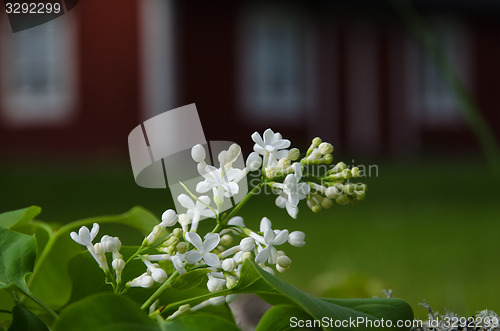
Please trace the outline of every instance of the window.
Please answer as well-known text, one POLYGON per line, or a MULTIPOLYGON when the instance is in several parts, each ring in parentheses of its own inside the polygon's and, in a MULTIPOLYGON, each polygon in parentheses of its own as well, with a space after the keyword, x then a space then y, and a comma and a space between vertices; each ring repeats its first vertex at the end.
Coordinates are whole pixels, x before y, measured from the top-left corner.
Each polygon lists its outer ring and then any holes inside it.
POLYGON ((1 115, 5 122, 14 126, 25 126, 62 125, 71 119, 75 108, 76 88, 75 77, 76 73, 75 64, 75 48, 74 17, 71 13, 63 16, 33 28, 14 33, 4 24, 2 35, 2 60, 1 65, 2 111, 1 115))
MULTIPOLYGON (((413 43, 410 47, 408 66, 410 74, 410 84, 411 108, 415 117, 419 118, 421 122, 428 126, 443 125, 452 126, 460 123, 461 115, 453 93, 450 89, 439 71, 438 71, 434 62, 422 47, 413 43)), ((470 85, 469 65, 470 61, 469 47, 466 27, 457 20, 447 19, 432 19, 432 24, 434 35, 466 85, 470 85)))
POLYGON ((295 10, 289 8, 260 5, 255 7, 244 8, 244 15, 240 21, 239 54, 240 61, 239 76, 237 81, 241 82, 240 91, 240 100, 244 111, 252 117, 264 119, 278 119, 283 120, 300 118, 301 112, 308 104, 310 92, 308 88, 307 72, 311 73, 310 35, 307 30, 307 25, 295 10))

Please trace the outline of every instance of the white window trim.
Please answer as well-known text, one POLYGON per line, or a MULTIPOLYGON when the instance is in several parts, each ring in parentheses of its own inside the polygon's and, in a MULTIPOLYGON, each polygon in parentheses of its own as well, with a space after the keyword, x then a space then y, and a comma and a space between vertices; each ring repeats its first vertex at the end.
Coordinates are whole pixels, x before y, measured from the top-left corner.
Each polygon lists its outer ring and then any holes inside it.
POLYGON ((49 90, 45 93, 35 94, 20 90, 16 91, 11 89, 12 69, 12 55, 8 52, 12 49, 14 40, 29 30, 12 33, 7 20, 3 22, 1 38, 2 55, 0 76, 2 99, 0 116, 5 123, 12 127, 24 127, 63 126, 68 124, 75 116, 77 101, 77 65, 78 61, 77 54, 76 15, 71 12, 46 23, 56 25, 59 31, 57 37, 62 46, 58 49, 63 52, 56 65, 61 69, 56 71, 63 83, 55 90, 49 90))

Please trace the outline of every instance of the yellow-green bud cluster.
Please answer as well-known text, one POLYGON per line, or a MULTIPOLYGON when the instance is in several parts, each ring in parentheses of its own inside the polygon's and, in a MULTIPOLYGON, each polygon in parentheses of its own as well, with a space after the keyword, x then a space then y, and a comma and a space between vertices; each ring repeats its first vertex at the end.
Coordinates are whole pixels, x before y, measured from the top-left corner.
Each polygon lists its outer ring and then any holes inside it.
POLYGON ((301 160, 301 164, 310 164, 314 165, 321 164, 329 164, 333 161, 333 157, 331 153, 333 152, 334 148, 330 143, 322 142, 321 138, 315 137, 313 140, 306 154, 306 157, 301 160))

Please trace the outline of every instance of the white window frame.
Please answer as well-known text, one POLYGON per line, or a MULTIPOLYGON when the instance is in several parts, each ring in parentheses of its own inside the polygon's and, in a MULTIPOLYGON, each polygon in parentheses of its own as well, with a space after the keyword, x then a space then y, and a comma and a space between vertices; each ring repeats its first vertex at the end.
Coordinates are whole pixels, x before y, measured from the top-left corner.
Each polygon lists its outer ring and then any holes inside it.
MULTIPOLYGON (((427 127, 452 127, 460 125, 463 121, 459 108, 454 95, 435 66, 434 62, 422 47, 416 41, 410 40, 407 47, 407 71, 409 79, 409 107, 412 117, 427 127)), ((466 86, 472 86, 471 71, 471 55, 470 40, 466 24, 457 18, 441 17, 432 17, 430 22, 434 35, 443 49, 466 86)))
MULTIPOLYGON (((0 80, 1 78, 1 110, 0 115, 5 123, 13 127, 24 127, 63 126, 68 124, 75 116, 77 101, 77 72, 76 17, 74 13, 68 13, 53 20, 38 26, 18 32, 12 33, 7 21, 3 22, 1 37, 2 55, 0 80), (49 81, 53 83, 48 85, 46 90, 40 91, 32 91, 13 84, 15 77, 16 55, 13 50, 17 47, 16 43, 27 42, 21 38, 32 38, 38 34, 47 39, 47 66, 49 81)), ((37 56, 34 50, 32 53, 24 56, 37 56)))

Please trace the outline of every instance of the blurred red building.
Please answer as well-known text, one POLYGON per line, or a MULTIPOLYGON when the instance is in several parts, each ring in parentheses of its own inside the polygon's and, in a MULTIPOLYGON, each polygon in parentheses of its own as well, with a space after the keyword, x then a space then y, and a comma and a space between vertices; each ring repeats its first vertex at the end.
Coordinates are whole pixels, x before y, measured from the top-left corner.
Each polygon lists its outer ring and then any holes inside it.
MULTIPOLYGON (((412 36, 401 19, 387 1, 246 1, 104 0, 98 1, 82 0, 75 8, 63 17, 32 29, 12 34, 5 15, 0 18, 2 29, 0 45, 0 152, 5 154, 108 153, 127 155, 127 136, 131 129, 144 120, 167 110, 193 102, 197 105, 207 138, 211 140, 231 140, 245 143, 252 132, 270 127, 283 131, 287 137, 306 140, 318 135, 353 153, 410 154, 425 151, 476 149, 477 144, 459 111, 455 100, 427 55, 412 36)), ((413 1, 428 21, 441 45, 449 55, 498 138, 500 134, 500 2, 487 0, 451 1, 413 1)))

